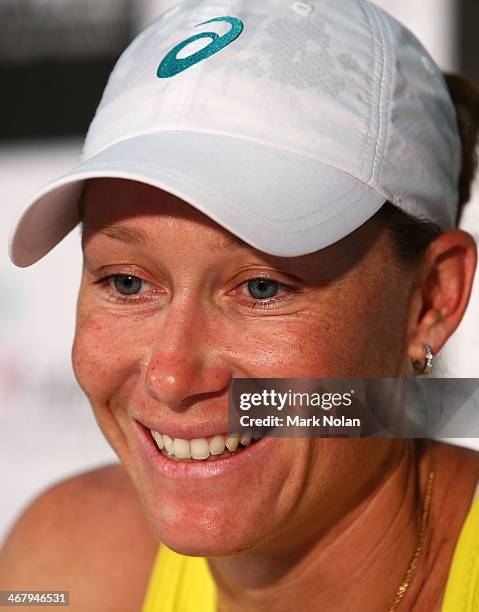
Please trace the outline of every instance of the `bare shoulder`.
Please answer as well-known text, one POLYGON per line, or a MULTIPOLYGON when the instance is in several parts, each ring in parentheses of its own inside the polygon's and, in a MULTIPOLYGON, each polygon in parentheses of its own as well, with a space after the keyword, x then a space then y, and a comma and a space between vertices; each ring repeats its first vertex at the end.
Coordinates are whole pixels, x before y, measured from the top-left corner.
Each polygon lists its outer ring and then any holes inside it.
MULTIPOLYGON (((442 442, 435 442, 438 478, 437 487, 446 499, 454 490, 455 503, 452 505, 457 508, 460 506, 459 500, 462 500, 465 510, 469 509, 473 497, 479 482, 479 451, 442 442)), ((437 495, 440 499, 441 494, 437 495)))
POLYGON ((145 519, 139 498, 124 468, 117 463, 75 476, 53 486, 36 498, 23 513, 14 526, 0 555, 0 589, 57 590, 70 590, 71 610, 107 611, 112 610, 139 611, 158 544, 145 519))
POLYGON ((458 540, 473 502, 474 494, 479 481, 479 455, 477 451, 443 442, 434 442, 435 474, 431 491, 427 550, 423 557, 423 585, 414 610, 440 610, 458 540))
POLYGON ((473 481, 479 479, 479 452, 476 450, 447 443, 441 442, 436 442, 436 446, 442 463, 448 466, 452 473, 465 470, 466 470, 473 481))

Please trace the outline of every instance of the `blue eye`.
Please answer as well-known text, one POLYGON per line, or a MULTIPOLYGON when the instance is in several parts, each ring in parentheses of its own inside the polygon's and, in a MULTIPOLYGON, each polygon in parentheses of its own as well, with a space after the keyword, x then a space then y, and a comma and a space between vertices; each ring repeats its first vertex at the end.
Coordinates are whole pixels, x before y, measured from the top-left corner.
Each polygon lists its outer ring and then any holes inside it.
POLYGON ((119 274, 115 275, 112 275, 109 279, 110 286, 118 292, 124 295, 134 295, 139 293, 143 287, 143 280, 137 277, 126 275, 119 274))
POLYGON ((252 298, 260 300, 273 298, 277 295, 279 288, 279 283, 275 281, 264 278, 255 278, 257 279, 252 279, 247 282, 247 288, 252 298))

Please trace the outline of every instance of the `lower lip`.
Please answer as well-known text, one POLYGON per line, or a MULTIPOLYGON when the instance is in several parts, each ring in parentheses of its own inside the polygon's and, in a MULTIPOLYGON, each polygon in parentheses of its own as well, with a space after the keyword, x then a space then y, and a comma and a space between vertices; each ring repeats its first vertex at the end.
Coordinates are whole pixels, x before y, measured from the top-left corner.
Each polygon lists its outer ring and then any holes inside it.
POLYGON ((141 453, 148 463, 159 473, 170 478, 181 479, 199 479, 215 477, 219 477, 240 469, 251 461, 258 458, 261 454, 268 452, 275 439, 266 437, 261 439, 233 455, 212 461, 185 461, 170 459, 161 453, 155 443, 148 428, 135 421, 135 427, 138 431, 141 453))

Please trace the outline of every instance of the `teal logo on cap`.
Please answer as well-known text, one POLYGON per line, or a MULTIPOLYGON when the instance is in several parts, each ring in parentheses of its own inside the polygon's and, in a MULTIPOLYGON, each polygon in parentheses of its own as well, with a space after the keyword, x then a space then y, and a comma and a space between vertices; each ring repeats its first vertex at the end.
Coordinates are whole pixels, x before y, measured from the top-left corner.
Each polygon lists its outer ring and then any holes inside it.
POLYGON ((196 25, 198 26, 213 22, 226 22, 230 24, 231 28, 228 32, 221 36, 215 32, 204 32, 194 35, 175 46, 163 59, 158 67, 157 76, 160 78, 169 78, 185 70, 191 66, 209 57, 224 48, 236 39, 241 33, 243 29, 243 22, 238 18, 227 16, 223 16, 208 20, 196 25), (211 43, 199 51, 187 57, 179 59, 177 57, 178 53, 185 47, 194 41, 202 38, 211 38, 211 43))

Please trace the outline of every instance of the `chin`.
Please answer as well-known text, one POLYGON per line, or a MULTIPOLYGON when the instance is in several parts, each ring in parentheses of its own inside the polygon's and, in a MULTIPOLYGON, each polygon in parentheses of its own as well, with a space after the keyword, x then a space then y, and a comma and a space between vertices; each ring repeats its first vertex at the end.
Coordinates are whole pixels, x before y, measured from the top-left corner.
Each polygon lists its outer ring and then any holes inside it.
POLYGON ((236 503, 210 504, 181 503, 177 500, 164 499, 152 504, 152 500, 145 499, 145 511, 148 521, 158 540, 169 548, 184 555, 218 557, 231 555, 252 548, 262 540, 261 534, 267 529, 271 529, 271 517, 259 508, 248 507, 248 499, 243 509, 241 504, 236 503))

